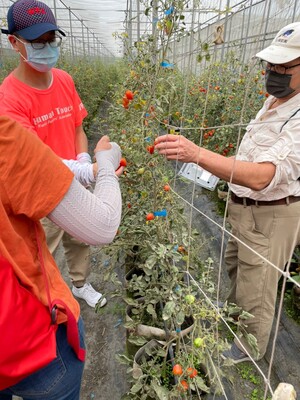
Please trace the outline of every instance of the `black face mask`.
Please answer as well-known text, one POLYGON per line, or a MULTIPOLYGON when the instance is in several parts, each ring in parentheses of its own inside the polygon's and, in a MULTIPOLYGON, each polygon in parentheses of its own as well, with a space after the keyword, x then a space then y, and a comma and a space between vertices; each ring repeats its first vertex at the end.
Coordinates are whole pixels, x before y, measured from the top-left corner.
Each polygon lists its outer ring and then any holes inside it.
POLYGON ((277 98, 282 98, 287 96, 293 93, 295 90, 290 87, 290 83, 292 76, 293 75, 285 74, 280 74, 274 71, 268 69, 266 70, 265 79, 265 83, 267 92, 277 98))

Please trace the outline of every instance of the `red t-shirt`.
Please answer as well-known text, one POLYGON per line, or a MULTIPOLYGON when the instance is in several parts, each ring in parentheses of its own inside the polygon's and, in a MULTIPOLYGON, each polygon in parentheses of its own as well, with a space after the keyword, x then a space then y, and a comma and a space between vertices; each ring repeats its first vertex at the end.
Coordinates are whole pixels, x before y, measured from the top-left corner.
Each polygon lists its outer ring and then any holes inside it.
MULTIPOLYGON (((58 268, 47 246, 44 231, 38 220, 47 215, 56 207, 70 187, 73 177, 72 173, 55 154, 36 137, 18 123, 6 117, 0 116, 0 254, 10 262, 21 282, 46 305, 48 305, 44 281, 39 259, 34 223, 38 224, 39 237, 41 242, 45 267, 48 278, 51 299, 62 299, 69 307, 77 320, 79 316, 79 305, 73 296, 68 286, 64 281, 58 268)), ((58 317, 58 323, 66 320, 66 315, 61 313, 58 317)))
POLYGON ((75 128, 81 125, 83 120, 86 116, 87 112, 78 95, 72 77, 64 71, 52 68, 53 80, 52 84, 47 90, 40 90, 32 87, 16 79, 13 72, 7 77, 4 80, 0 87, 0 115, 6 115, 19 122, 25 127, 36 133, 44 143, 48 145, 56 154, 65 159, 76 159, 75 140, 75 128))

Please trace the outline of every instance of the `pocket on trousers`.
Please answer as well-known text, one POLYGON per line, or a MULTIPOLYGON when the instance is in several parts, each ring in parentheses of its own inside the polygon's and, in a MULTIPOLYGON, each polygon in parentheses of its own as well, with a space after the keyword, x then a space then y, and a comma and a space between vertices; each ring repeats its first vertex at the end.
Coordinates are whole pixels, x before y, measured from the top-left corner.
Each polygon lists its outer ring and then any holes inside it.
POLYGON ((57 383, 63 379, 66 372, 66 367, 57 348, 57 358, 45 367, 26 378, 19 383, 10 388, 11 390, 19 396, 23 397, 38 396, 47 395, 57 383))

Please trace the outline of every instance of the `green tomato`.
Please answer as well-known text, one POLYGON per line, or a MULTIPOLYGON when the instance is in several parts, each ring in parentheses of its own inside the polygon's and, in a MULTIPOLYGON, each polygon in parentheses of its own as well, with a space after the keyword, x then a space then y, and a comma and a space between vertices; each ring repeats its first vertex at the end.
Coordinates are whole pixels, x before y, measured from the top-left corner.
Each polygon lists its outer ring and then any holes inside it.
POLYGON ((195 339, 194 340, 194 346, 198 348, 203 347, 204 343, 204 339, 199 337, 195 339))
POLYGON ((195 297, 193 295, 189 294, 190 295, 186 295, 185 298, 186 302, 189 304, 193 304, 195 300, 195 297))
POLYGON ((137 172, 138 174, 142 175, 144 173, 145 169, 146 168, 139 168, 137 172))

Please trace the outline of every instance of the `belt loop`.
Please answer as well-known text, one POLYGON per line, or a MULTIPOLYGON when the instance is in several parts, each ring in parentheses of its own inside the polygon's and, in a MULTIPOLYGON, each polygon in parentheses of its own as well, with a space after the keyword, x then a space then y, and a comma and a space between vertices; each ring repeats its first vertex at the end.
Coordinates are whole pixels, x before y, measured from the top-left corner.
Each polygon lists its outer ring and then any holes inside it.
POLYGON ((243 206, 246 207, 247 207, 247 200, 244 196, 243 198, 243 206))
POLYGON ((255 200, 255 206, 258 207, 259 207, 259 204, 257 200, 255 200))
POLYGON ((288 195, 285 199, 287 207, 290 203, 289 198, 289 197, 288 195))

